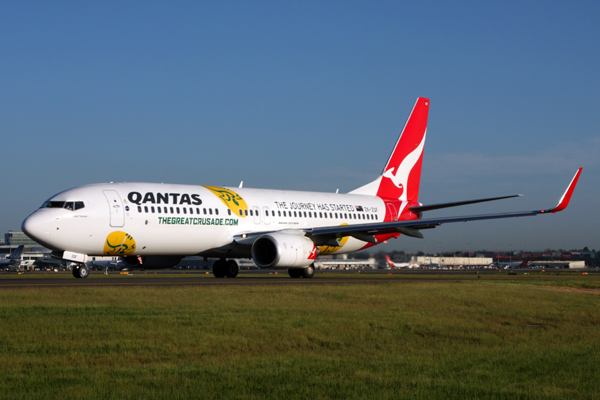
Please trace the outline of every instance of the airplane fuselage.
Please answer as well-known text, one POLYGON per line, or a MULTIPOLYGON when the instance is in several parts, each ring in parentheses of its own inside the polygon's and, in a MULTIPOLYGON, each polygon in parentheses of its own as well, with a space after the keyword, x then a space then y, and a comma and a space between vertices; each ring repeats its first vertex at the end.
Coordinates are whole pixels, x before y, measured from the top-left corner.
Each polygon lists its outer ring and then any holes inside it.
MULTIPOLYGON (((175 256, 200 255, 211 257, 251 257, 249 248, 237 248, 228 253, 226 246, 232 242, 235 236, 248 232, 296 231, 321 226, 363 224, 386 220, 386 202, 376 196, 224 187, 143 183, 112 183, 87 185, 64 191, 52 197, 23 223, 24 231, 32 233, 41 244, 53 250, 74 252, 94 256, 116 255, 129 256, 171 255, 175 256)), ((319 246, 319 254, 346 253, 363 248, 367 243, 347 236, 339 243, 343 246, 319 246)), ((395 202, 394 210, 402 210, 400 202, 395 202)))

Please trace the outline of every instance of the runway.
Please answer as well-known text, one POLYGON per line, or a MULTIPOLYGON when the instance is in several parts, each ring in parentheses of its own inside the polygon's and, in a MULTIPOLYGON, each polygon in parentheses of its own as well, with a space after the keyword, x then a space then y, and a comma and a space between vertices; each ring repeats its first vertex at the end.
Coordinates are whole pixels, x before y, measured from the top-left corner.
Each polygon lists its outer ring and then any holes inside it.
MULTIPOLYGON (((161 286, 217 286, 246 285, 321 285, 344 284, 379 284, 397 282, 416 282, 494 280, 514 281, 533 280, 556 280, 558 275, 582 278, 579 271, 556 270, 542 273, 538 270, 501 271, 495 270, 482 271, 464 270, 445 271, 435 270, 411 270, 393 271, 385 270, 347 271, 317 271, 312 279, 290 278, 287 271, 244 270, 235 278, 215 278, 212 274, 205 271, 185 271, 160 270, 156 271, 133 271, 123 274, 112 272, 107 275, 100 271, 92 271, 88 278, 82 279, 74 278, 70 272, 26 272, 21 274, 0 272, 0 288, 56 287, 161 286)), ((590 270, 588 280, 600 277, 600 272, 590 270)))
MULTIPOLYGON (((10 274, 0 274, 0 288, 47 287, 140 286, 205 286, 228 285, 319 285, 342 284, 377 284, 402 281, 429 280, 429 281, 446 280, 447 278, 423 275, 418 277, 401 274, 379 273, 356 274, 350 273, 316 273, 312 279, 290 278, 286 271, 271 272, 249 271, 242 272, 235 278, 216 278, 210 274, 194 272, 190 273, 175 273, 167 272, 137 272, 125 275, 113 273, 107 276, 99 272, 95 272, 85 279, 74 278, 70 273, 27 273, 20 275, 10 274)), ((460 275, 455 278, 472 280, 473 276, 460 275)))

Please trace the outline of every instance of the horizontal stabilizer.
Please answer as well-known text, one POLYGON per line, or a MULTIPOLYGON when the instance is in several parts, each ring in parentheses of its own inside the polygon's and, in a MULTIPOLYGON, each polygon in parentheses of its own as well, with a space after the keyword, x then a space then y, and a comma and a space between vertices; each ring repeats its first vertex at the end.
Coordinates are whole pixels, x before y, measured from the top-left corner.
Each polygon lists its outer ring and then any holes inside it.
POLYGON ((417 206, 409 207, 409 210, 414 213, 416 213, 433 210, 454 207, 465 205, 478 203, 498 200, 517 197, 521 197, 523 195, 519 194, 520 195, 514 195, 499 197, 472 200, 456 202, 444 203, 435 204, 429 205, 417 206))

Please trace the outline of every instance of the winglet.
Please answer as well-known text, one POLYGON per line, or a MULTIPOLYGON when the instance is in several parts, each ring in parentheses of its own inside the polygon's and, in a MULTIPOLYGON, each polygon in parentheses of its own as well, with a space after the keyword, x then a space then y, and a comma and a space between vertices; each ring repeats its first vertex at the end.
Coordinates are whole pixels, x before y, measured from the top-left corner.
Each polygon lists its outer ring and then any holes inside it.
POLYGON ((564 210, 568 205, 576 185, 582 170, 582 168, 579 168, 576 173, 572 180, 567 189, 559 201, 559 202, 555 208, 547 210, 542 210, 537 213, 548 213, 550 212, 555 213, 564 210))

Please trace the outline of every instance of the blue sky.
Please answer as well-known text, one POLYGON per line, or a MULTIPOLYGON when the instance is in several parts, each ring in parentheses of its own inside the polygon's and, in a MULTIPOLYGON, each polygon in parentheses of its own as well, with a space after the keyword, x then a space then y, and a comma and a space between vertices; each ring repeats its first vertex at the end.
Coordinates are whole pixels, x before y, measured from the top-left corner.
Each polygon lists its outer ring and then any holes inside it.
POLYGON ((0 11, 0 133, 4 145, 0 221, 0 232, 19 230, 22 220, 52 194, 80 184, 114 181, 139 181, 221 185, 273 188, 345 192, 360 186, 378 176, 418 95, 432 99, 420 195, 423 204, 522 193, 526 197, 489 204, 428 213, 432 216, 526 210, 553 207, 578 167, 585 167, 570 207, 560 214, 515 220, 446 225, 425 233, 426 239, 401 238, 383 248, 415 251, 574 248, 586 246, 599 249, 600 95, 599 6, 598 2, 430 2, 415 4, 400 2, 100 2, 2 2, 0 11))

